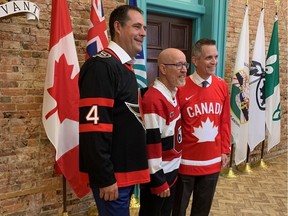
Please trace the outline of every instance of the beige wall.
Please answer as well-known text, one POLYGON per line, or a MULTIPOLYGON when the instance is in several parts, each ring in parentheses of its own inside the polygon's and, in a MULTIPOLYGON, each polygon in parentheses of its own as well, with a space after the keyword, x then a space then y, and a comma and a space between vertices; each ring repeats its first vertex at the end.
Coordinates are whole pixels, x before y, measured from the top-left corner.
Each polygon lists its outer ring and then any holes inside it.
MULTIPOLYGON (((62 215, 62 177, 53 173, 55 151, 46 136, 41 121, 41 113, 44 81, 45 77, 49 43, 50 27, 51 0, 30 0, 40 6, 40 22, 27 22, 25 15, 17 15, 0 19, 0 132, 0 215, 62 215)), ((287 58, 287 1, 282 0, 279 10, 280 59, 281 69, 282 131, 281 143, 269 153, 265 153, 265 157, 270 158, 287 151, 287 58)), ((226 75, 225 80, 230 83, 236 55, 238 40, 243 18, 244 6, 244 1, 236 0, 229 0, 228 19, 226 75)), ((88 23, 90 13, 90 0, 69 0, 69 7, 80 65, 84 62, 88 23)), ((90 205, 94 204, 91 195, 79 200, 67 185, 67 207, 70 215, 80 212, 87 212, 90 205)), ((250 47, 252 52, 262 1, 249 1, 250 7, 250 47)), ((266 3, 265 21, 266 47, 268 49, 273 23, 273 17, 276 9, 272 0, 266 3)), ((111 11, 119 4, 124 4, 125 0, 118 1, 114 0, 103 0, 104 8, 107 20, 111 11)), ((259 147, 254 153, 256 160, 259 155, 259 147)), ((5 0, 0 0, 0 5, 8 2, 5 0)))

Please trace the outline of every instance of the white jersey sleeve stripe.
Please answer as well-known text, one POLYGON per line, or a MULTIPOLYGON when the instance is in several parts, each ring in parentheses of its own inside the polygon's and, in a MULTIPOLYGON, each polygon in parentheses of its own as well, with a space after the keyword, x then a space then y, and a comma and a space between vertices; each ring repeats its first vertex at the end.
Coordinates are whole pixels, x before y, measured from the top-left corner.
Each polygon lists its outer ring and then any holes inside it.
POLYGON ((150 159, 148 160, 148 164, 150 172, 150 174, 153 174, 162 169, 163 167, 161 166, 162 158, 153 158, 155 159, 150 159))
POLYGON ((173 160, 169 161, 163 161, 164 173, 168 173, 174 171, 176 168, 177 170, 180 164, 181 158, 174 158, 173 160))
POLYGON ((221 162, 221 157, 219 157, 209 160, 202 161, 192 160, 183 159, 181 160, 181 164, 185 165, 196 166, 207 166, 221 162))

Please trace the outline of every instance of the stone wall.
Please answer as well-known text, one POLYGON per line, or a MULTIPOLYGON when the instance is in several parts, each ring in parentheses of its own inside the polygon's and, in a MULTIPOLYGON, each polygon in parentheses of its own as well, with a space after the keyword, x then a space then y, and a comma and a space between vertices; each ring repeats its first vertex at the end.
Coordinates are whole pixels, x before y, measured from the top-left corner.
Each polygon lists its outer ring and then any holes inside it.
MULTIPOLYGON (((63 198, 62 177, 54 173, 54 166, 55 150, 47 138, 42 125, 41 116, 44 83, 46 71, 50 31, 51 0, 36 0, 34 1, 40 8, 40 21, 27 21, 25 16, 21 15, 0 18, 0 129, 0 215, 16 216, 21 215, 34 216, 62 215, 63 210, 62 203, 63 198)), ((287 1, 282 1, 279 10, 280 64, 282 112, 282 132, 281 143, 274 148, 269 153, 265 152, 265 158, 270 158, 287 151, 287 25, 287 1)), ((230 83, 236 55, 239 35, 241 29, 244 13, 244 1, 236 0, 229 0, 228 18, 227 49, 225 80, 230 83)), ((88 23, 90 12, 90 0, 68 0, 69 7, 80 66, 84 62, 88 23)), ((92 196, 89 195, 79 200, 67 184, 67 211, 72 215, 89 212, 94 204, 92 196)), ((262 1, 250 1, 250 47, 252 52, 262 1)), ((276 8, 273 1, 267 1, 265 15, 266 50, 268 49, 276 8)), ((112 10, 118 5, 125 3, 125 0, 103 0, 104 8, 107 21, 112 10)), ((259 157, 260 147, 251 153, 256 162, 259 157)), ((5 0, 0 0, 0 5, 8 2, 5 0)))

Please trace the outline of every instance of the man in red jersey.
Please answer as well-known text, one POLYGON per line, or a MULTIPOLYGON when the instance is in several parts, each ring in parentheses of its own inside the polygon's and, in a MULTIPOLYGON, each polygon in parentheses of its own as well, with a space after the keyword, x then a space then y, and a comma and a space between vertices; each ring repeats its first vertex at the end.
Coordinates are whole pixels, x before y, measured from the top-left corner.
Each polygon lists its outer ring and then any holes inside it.
POLYGON ((146 152, 146 138, 142 120, 139 114, 138 95, 138 87, 135 75, 132 68, 133 59, 142 49, 142 45, 146 32, 146 28, 141 10, 135 6, 123 5, 118 7, 111 13, 109 21, 109 27, 112 40, 104 50, 87 60, 81 68, 79 79, 80 100, 79 104, 80 108, 79 124, 80 138, 79 143, 80 171, 88 173, 90 186, 94 196, 100 216, 128 216, 130 200, 135 184, 145 183, 150 181, 146 152))
POLYGON ((189 65, 186 61, 185 55, 181 50, 173 48, 167 48, 160 53, 158 58, 159 76, 149 88, 142 98, 142 105, 147 135, 147 151, 151 182, 141 186, 140 197, 140 207, 139 216, 170 216, 175 192, 175 185, 177 178, 181 157, 181 146, 182 136, 181 132, 180 111, 177 96, 177 86, 184 86, 186 75, 189 65))
POLYGON ((179 169, 179 177, 177 182, 175 199, 173 211, 173 216, 185 216, 187 207, 189 203, 191 195, 193 192, 192 206, 190 215, 195 216, 208 216, 210 211, 215 190, 221 168, 227 165, 228 161, 228 154, 230 154, 230 132, 231 128, 230 123, 230 100, 227 83, 222 79, 214 75, 218 61, 218 53, 215 40, 205 39, 199 39, 192 48, 192 61, 196 69, 194 73, 186 78, 186 83, 184 87, 179 88, 179 102, 181 110, 182 122, 182 133, 183 137, 182 148, 183 146, 181 163, 179 169))

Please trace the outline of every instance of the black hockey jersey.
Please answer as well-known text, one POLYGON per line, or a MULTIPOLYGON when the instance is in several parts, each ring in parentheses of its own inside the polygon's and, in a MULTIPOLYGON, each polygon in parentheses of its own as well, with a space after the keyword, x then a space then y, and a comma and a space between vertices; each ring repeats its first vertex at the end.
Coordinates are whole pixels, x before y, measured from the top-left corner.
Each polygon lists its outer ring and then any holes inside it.
POLYGON ((122 63, 113 51, 109 49, 105 49, 92 58, 85 62, 80 71, 79 81, 80 99, 79 109, 80 113, 79 118, 79 151, 80 171, 88 173, 90 184, 100 187, 105 187, 117 182, 118 187, 123 187, 150 181, 145 147, 146 143, 145 132, 139 112, 138 99, 138 88, 136 78, 131 66, 122 63))

